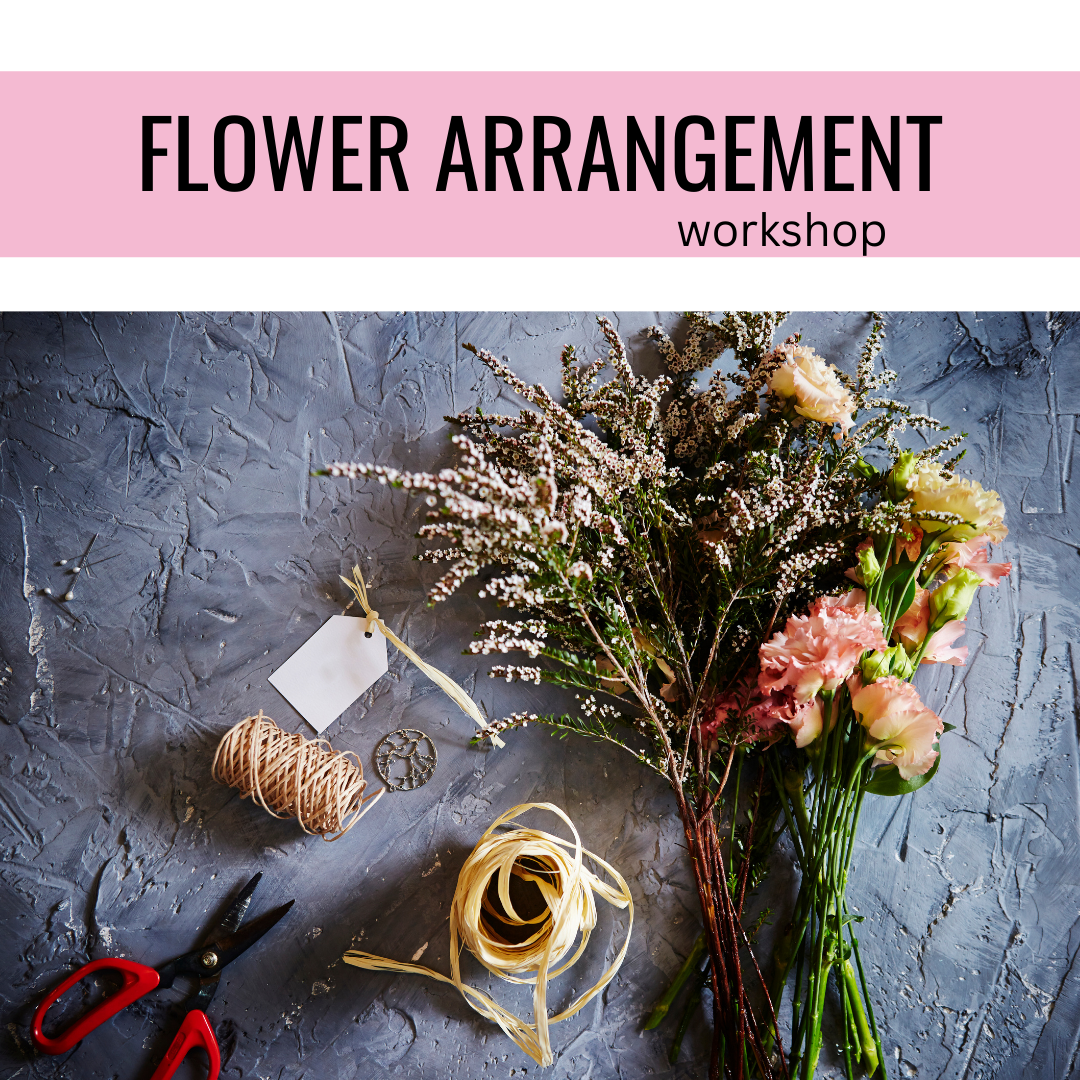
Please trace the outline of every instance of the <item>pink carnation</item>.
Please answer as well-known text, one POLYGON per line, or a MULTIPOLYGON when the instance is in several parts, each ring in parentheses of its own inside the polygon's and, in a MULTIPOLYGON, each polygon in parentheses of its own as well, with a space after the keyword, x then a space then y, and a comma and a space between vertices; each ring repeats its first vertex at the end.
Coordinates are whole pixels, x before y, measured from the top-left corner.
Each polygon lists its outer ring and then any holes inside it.
MULTIPOLYGON (((929 591, 918 587, 914 601, 909 608, 895 623, 894 630, 900 642, 912 658, 916 654, 927 633, 929 625, 929 591)), ((968 655, 968 649, 965 645, 956 650, 951 646, 966 630, 966 620, 952 620, 932 636, 922 659, 922 663, 941 663, 957 666, 963 665, 968 655)))
POLYGON ((924 774, 931 768, 938 755, 933 746, 944 729, 941 719, 925 706, 914 687, 909 683, 894 676, 887 676, 865 686, 857 675, 849 684, 853 708, 867 732, 870 741, 888 743, 876 752, 875 758, 879 763, 896 765, 904 780, 924 774))
POLYGON ((823 596, 814 601, 807 616, 792 616, 783 630, 761 646, 759 654, 761 663, 759 687, 763 696, 775 691, 790 691, 796 705, 806 704, 821 691, 833 692, 853 671, 866 650, 886 650, 881 617, 875 608, 866 609, 866 594, 861 590, 853 590, 842 597, 823 596))

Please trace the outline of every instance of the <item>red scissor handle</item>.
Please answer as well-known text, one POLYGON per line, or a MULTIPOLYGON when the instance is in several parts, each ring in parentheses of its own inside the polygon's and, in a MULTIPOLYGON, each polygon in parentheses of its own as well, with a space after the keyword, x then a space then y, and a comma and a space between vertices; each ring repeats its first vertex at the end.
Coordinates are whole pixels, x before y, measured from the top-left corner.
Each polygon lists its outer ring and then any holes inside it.
POLYGON ((55 1055, 69 1051, 88 1034, 111 1018, 124 1008, 159 985, 160 977, 157 971, 139 963, 120 958, 103 958, 89 963, 76 970, 45 998, 35 1013, 32 1026, 33 1042, 44 1052, 55 1055), (67 1030, 52 1038, 45 1036, 42 1029, 42 1022, 47 1011, 63 994, 87 976, 102 970, 115 971, 123 977, 123 987, 93 1007, 67 1030))
POLYGON ((167 1080, 173 1076, 189 1051, 196 1046, 203 1047, 209 1058, 209 1069, 207 1080, 218 1080, 221 1062, 220 1053, 214 1032, 205 1013, 199 1010, 193 1010, 188 1013, 161 1063, 150 1080, 167 1080))

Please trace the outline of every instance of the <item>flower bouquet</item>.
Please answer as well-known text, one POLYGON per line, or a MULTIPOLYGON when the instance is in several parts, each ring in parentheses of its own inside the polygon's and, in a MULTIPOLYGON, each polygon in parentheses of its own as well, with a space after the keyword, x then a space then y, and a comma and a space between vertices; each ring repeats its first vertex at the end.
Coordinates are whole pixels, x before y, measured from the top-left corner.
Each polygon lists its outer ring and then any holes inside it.
MULTIPOLYGON (((498 663, 491 676, 561 686, 577 695, 575 709, 552 715, 517 713, 488 723, 483 738, 536 722, 626 748, 670 783, 678 807, 701 907, 713 1030, 710 1078, 790 1075, 773 1007, 794 960, 798 1006, 794 1035, 795 1058, 806 1077, 813 1073, 827 976, 837 963, 847 975, 850 923, 843 893, 863 794, 891 781, 872 767, 881 760, 894 785, 913 784, 933 766, 926 732, 941 729, 921 715, 907 742, 896 736, 897 706, 877 702, 884 689, 902 700, 901 680, 953 639, 936 590, 920 593, 950 566, 974 575, 985 562, 961 538, 963 512, 932 503, 932 461, 960 440, 952 436, 932 450, 904 459, 896 437, 910 425, 940 426, 878 393, 894 376, 877 364, 884 324, 875 315, 853 377, 835 370, 795 337, 772 345, 784 312, 744 313, 689 314, 681 348, 659 327, 649 328, 668 369, 656 380, 637 376, 614 326, 599 318, 608 354, 583 365, 572 346, 562 352, 562 401, 517 377, 505 362, 480 347, 465 346, 526 403, 516 414, 461 413, 453 418, 459 462, 433 475, 362 463, 334 463, 329 475, 374 478, 425 499, 430 511, 420 534, 436 544, 419 557, 450 565, 429 593, 432 602, 444 601, 475 576, 481 597, 496 601, 510 617, 485 621, 468 651, 479 656, 525 654, 526 663, 498 663), (784 939, 771 996, 754 953, 756 925, 744 926, 745 897, 763 878, 770 853, 782 829, 790 829, 804 878, 795 919, 784 939), (904 469, 925 480, 927 506, 915 513, 899 487, 904 469), (835 596, 867 535, 858 558, 862 590, 835 596), (888 472, 867 462, 875 447, 897 462, 888 472), (873 700, 858 697, 857 667, 873 700), (906 642, 922 633, 913 661, 906 642)), ((846 979, 843 1003, 864 1048, 861 999, 846 979)))
POLYGON ((968 649, 953 646, 965 628, 965 617, 980 585, 994 586, 1012 569, 1009 563, 990 564, 986 544, 1004 539, 1004 507, 996 494, 943 468, 932 450, 919 455, 900 451, 885 479, 883 496, 870 518, 872 535, 858 546, 859 565, 848 574, 862 586, 841 596, 822 596, 760 648, 757 695, 750 707, 786 719, 801 755, 768 758, 803 877, 794 916, 779 945, 773 994, 778 998, 793 961, 795 970, 790 1065, 793 1076, 813 1077, 822 1043, 822 1018, 829 972, 835 969, 844 1023, 843 1055, 848 1078, 860 1057, 869 1076, 882 1064, 882 1050, 868 991, 846 890, 857 823, 866 794, 896 796, 917 790, 932 779, 940 764, 939 738, 948 727, 923 702, 910 682, 921 664, 963 664, 968 649))

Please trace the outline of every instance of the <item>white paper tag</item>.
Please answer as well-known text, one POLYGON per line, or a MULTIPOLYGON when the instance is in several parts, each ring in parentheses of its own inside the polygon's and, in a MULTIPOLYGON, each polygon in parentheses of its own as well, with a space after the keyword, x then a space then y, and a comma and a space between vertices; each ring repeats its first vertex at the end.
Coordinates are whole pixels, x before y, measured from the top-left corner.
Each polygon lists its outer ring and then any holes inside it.
POLYGON ((322 733, 350 705, 388 670, 386 639, 377 626, 372 625, 372 637, 366 637, 364 631, 368 619, 346 616, 333 616, 269 677, 269 681, 318 733, 322 733))

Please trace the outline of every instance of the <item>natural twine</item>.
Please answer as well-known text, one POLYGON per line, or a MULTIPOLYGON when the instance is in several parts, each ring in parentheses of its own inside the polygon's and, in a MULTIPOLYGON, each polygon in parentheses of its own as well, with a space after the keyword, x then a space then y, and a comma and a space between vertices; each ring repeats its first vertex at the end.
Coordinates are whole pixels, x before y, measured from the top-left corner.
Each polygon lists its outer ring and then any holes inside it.
POLYGON ((554 1062, 548 1025, 572 1017, 607 986, 620 967, 628 948, 633 918, 633 902, 625 880, 610 864, 582 848, 580 837, 569 817, 552 803, 526 803, 507 811, 488 828, 461 868, 450 914, 450 978, 427 967, 382 958, 354 949, 343 955, 346 963, 369 970, 423 974, 456 987, 475 1011, 496 1023, 526 1053, 542 1066, 554 1062), (617 957, 594 986, 565 1010, 549 1018, 547 1010, 547 982, 573 965, 584 950, 597 921, 594 892, 613 906, 630 911, 624 940, 617 957), (460 952, 464 945, 492 973, 509 982, 534 985, 534 1023, 527 1023, 485 994, 461 981, 460 952), (498 834, 495 830, 533 808, 546 809, 563 820, 574 835, 573 843, 551 834, 519 826, 498 834), (509 884, 511 875, 536 883, 547 909, 531 920, 518 916, 510 901, 509 884), (536 927, 523 943, 515 944, 500 932, 499 927, 536 927), (617 885, 611 887, 582 865, 584 854, 604 869, 617 885), (494 908, 486 894, 495 875, 503 914, 494 908), (567 961, 551 971, 572 948, 579 933, 582 940, 567 961))
POLYGON ((296 817, 305 832, 321 835, 324 840, 337 839, 352 828, 384 792, 383 788, 365 797, 366 782, 359 756, 350 752, 334 752, 326 740, 309 740, 299 734, 288 734, 261 711, 232 726, 219 743, 212 766, 212 777, 220 783, 239 789, 243 798, 250 797, 276 818, 296 817))

